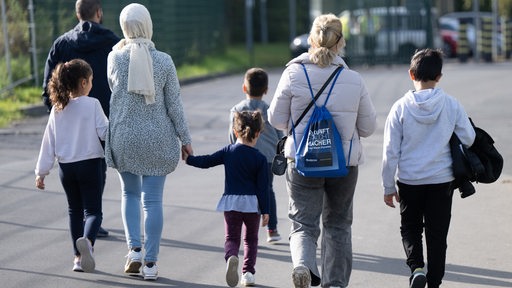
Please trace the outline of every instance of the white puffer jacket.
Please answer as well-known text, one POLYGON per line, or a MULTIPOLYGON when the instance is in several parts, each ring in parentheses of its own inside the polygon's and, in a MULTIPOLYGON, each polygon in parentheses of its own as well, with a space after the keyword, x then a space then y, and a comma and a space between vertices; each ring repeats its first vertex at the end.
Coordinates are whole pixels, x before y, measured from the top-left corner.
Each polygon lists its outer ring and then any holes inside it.
MULTIPOLYGON (((367 137, 373 134, 376 128, 376 112, 362 79, 359 73, 349 69, 341 57, 336 57, 331 65, 323 68, 311 63, 307 52, 289 62, 281 77, 268 111, 268 120, 276 129, 284 130, 287 135, 292 126, 292 122, 297 120, 312 99, 305 74, 301 63, 305 64, 314 94, 319 90, 334 70, 340 65, 344 67, 337 80, 326 107, 332 115, 342 138, 346 160, 350 159, 349 166, 356 166, 365 162, 360 137, 367 137), (353 140, 350 158, 349 159, 350 139, 353 140)), ((313 111, 313 106, 295 129, 295 134, 298 146, 303 136, 304 130, 313 111)), ((285 156, 290 159, 295 159, 295 147, 293 135, 288 137, 285 147, 285 156)), ((317 101, 317 105, 322 106, 330 88, 330 83, 317 101)))

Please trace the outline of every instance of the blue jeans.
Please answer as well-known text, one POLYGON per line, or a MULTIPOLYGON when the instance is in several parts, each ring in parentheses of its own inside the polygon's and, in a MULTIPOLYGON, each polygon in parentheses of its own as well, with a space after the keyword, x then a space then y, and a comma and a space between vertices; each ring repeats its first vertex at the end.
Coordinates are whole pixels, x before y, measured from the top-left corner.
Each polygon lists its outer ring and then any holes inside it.
POLYGON ((70 163, 59 163, 59 174, 60 180, 66 194, 68 205, 69 223, 71 235, 73 243, 74 255, 80 255, 76 247, 76 240, 81 237, 85 237, 89 239, 94 246, 98 230, 101 226, 102 218, 102 196, 104 181, 103 162, 105 161, 101 158, 96 158, 70 163))
POLYGON ((273 189, 273 181, 274 175, 272 171, 272 163, 268 163, 269 187, 269 199, 270 203, 268 229, 271 230, 276 230, 278 221, 277 218, 277 214, 275 193, 273 189))
POLYGON ((166 176, 143 176, 137 175, 127 172, 120 172, 120 177, 122 193, 122 215, 125 232, 126 241, 129 249, 138 247, 142 247, 141 234, 141 203, 144 214, 144 238, 145 262, 156 262, 158 257, 161 237, 163 226, 163 206, 162 202, 164 185, 166 176))
POLYGON ((292 223, 290 238, 290 250, 294 267, 304 265, 310 270, 312 278, 312 284, 317 285, 321 283, 322 287, 337 286, 347 288, 352 269, 352 249, 351 228, 353 217, 353 200, 358 174, 358 167, 350 167, 348 175, 344 177, 330 178, 321 178, 305 177, 299 174, 295 168, 293 163, 289 163, 286 174, 287 189, 289 196, 289 208, 288 215, 292 223), (321 232, 321 255, 322 273, 320 277, 316 258, 317 242, 321 232), (322 230, 320 226, 320 219, 322 223, 322 230))

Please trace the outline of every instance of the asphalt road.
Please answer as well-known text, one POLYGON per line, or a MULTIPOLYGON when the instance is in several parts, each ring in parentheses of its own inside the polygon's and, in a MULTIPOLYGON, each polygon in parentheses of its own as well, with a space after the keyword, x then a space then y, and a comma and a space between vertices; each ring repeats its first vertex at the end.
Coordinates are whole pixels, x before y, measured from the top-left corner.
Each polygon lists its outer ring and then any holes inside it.
MULTIPOLYGON (((55 168, 47 178, 45 191, 36 190, 33 172, 44 127, 46 123, 46 115, 29 119, 0 130, 0 287, 225 287, 223 250, 224 234, 222 213, 215 212, 215 206, 223 190, 224 178, 223 167, 202 170, 181 164, 167 179, 164 198, 164 228, 159 261, 159 280, 151 282, 123 274, 124 257, 127 253, 120 211, 120 186, 116 171, 109 168, 106 190, 104 196, 104 227, 110 231, 110 236, 98 240, 95 249, 97 268, 94 273, 77 273, 71 271, 73 258, 68 226, 66 200, 55 168)), ((439 86, 458 98, 477 125, 487 130, 493 137, 499 150, 506 160, 502 177, 494 184, 476 184, 477 194, 463 200, 455 194, 445 277, 442 287, 450 288, 485 287, 512 287, 512 209, 512 168, 507 160, 512 159, 512 112, 512 96, 509 84, 512 78, 512 62, 491 64, 445 64, 444 74, 439 86)), ((377 108, 379 127, 373 136, 364 140, 366 163, 361 166, 354 207, 353 241, 354 263, 350 287, 366 288, 388 288, 407 287, 408 274, 399 233, 399 210, 387 207, 383 202, 380 175, 383 124, 388 111, 393 102, 413 87, 408 78, 406 66, 356 68, 362 74, 377 108)), ((243 75, 232 75, 182 86, 182 95, 196 154, 211 153, 226 144, 229 108, 243 98, 241 88, 243 75)), ((257 287, 291 287, 291 265, 287 237, 290 225, 287 218, 287 200, 284 177, 276 177, 274 185, 277 194, 279 229, 284 238, 281 242, 271 245, 265 242, 265 230, 261 229, 256 278, 257 287)), ((265 99, 270 101, 282 70, 270 70, 270 90, 265 99)))

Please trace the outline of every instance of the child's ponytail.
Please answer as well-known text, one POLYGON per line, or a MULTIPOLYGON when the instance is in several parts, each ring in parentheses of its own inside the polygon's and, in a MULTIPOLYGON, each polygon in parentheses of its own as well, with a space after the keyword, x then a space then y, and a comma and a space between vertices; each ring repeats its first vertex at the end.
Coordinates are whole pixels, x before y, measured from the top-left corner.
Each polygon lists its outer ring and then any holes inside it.
POLYGON ((239 137, 249 142, 253 141, 256 137, 256 134, 262 131, 263 127, 263 119, 260 111, 243 111, 241 112, 236 112, 234 115, 234 123, 233 128, 237 133, 239 137))
POLYGON ((69 101, 71 93, 78 91, 81 80, 90 78, 89 77, 93 74, 92 69, 86 61, 79 59, 74 59, 64 63, 59 63, 53 71, 48 86, 50 95, 50 99, 53 104, 56 111, 60 111, 65 108, 69 101))

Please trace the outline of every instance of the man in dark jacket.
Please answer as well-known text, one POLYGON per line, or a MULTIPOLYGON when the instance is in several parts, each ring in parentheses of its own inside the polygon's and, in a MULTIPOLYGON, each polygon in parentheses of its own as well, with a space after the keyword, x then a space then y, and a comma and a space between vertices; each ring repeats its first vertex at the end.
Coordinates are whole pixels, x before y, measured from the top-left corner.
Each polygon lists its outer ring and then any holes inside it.
MULTIPOLYGON (((114 45, 121 39, 108 29, 101 25, 103 13, 100 0, 77 0, 75 5, 76 13, 79 23, 72 29, 62 35, 55 40, 49 52, 45 66, 43 84, 43 94, 42 92, 43 103, 51 110, 52 104, 47 90, 47 86, 56 65, 77 58, 82 59, 89 63, 93 70, 93 75, 92 88, 89 95, 99 100, 106 116, 109 117, 109 105, 111 93, 108 83, 107 76, 107 58, 109 53, 114 45)), ((108 232, 101 227, 97 237, 103 237, 108 236, 108 232)), ((106 179, 106 163, 104 170, 106 179)))
POLYGON ((43 85, 43 101, 50 111, 52 106, 47 89, 47 85, 53 71, 58 63, 65 62, 75 58, 79 58, 84 60, 90 64, 93 70, 93 86, 89 96, 97 98, 100 102, 104 111, 105 115, 109 116, 109 105, 111 92, 107 80, 107 57, 112 48, 120 39, 118 36, 108 29, 101 25, 103 13, 100 0, 76 0, 76 13, 79 23, 71 30, 58 37, 54 42, 48 55, 45 67, 43 85))

